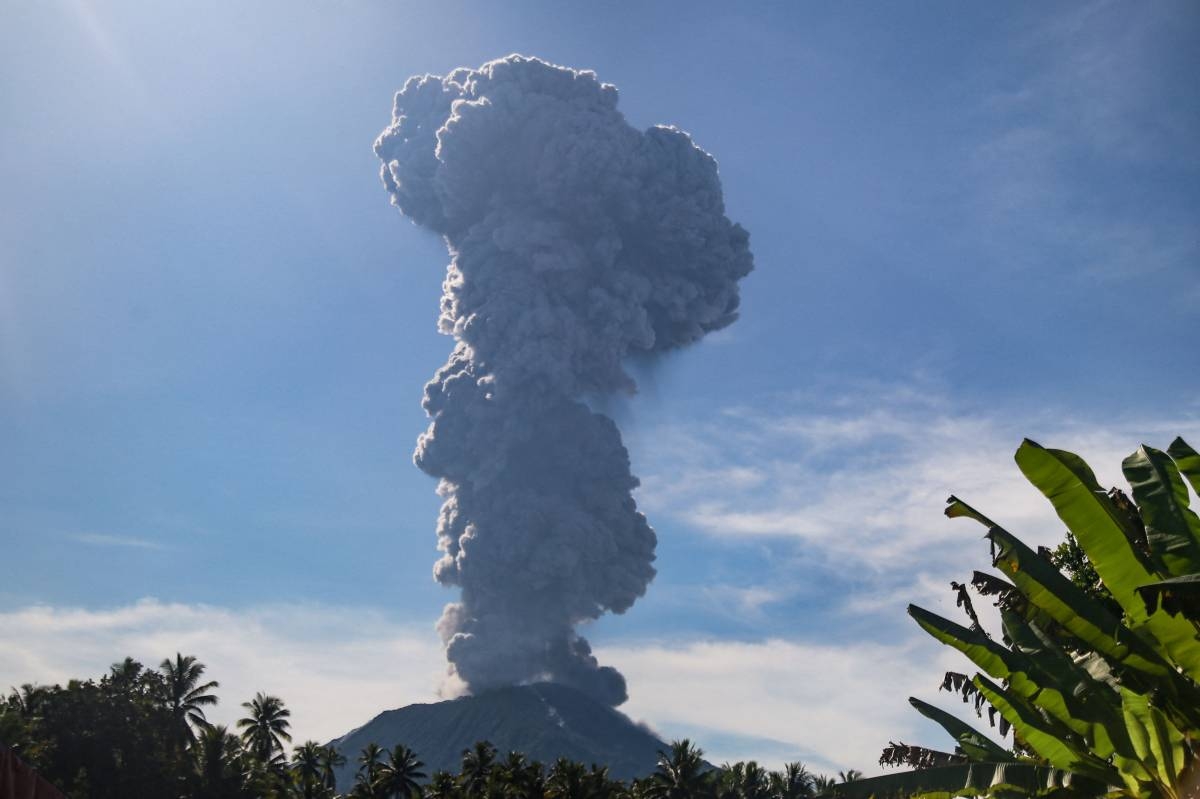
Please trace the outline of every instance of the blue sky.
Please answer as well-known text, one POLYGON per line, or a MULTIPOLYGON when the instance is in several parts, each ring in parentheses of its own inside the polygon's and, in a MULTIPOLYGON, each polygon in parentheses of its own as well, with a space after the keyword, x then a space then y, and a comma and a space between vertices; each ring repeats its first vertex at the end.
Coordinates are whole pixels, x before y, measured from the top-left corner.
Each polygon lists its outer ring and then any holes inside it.
POLYGON ((658 579, 628 615, 600 620, 587 634, 630 679, 629 712, 669 735, 693 734, 719 759, 745 756, 869 770, 888 739, 943 744, 906 706, 907 691, 932 699, 942 668, 962 665, 916 635, 902 608, 914 599, 947 611, 945 583, 986 562, 974 529, 941 519, 941 501, 953 490, 1039 543, 1057 540, 1052 516, 1019 480, 1010 456, 1023 435, 1082 453, 1113 484, 1120 458, 1142 441, 1163 447, 1176 433, 1200 439, 1194 335, 1200 321, 1200 109, 1191 78, 1200 67, 1200 13, 1192 3, 934 4, 650 4, 649 8, 553 3, 88 3, 8 2, 0 50, 0 547, 0 686, 98 673, 127 653, 149 660, 193 650, 224 685, 224 714, 260 688, 285 696, 302 737, 331 738, 385 708, 433 697, 442 663, 432 625, 450 595, 431 581, 438 496, 411 463, 422 387, 452 346, 434 329, 446 250, 389 207, 371 148, 405 79, 520 52, 596 73, 621 89, 620 106, 633 125, 676 124, 719 160, 729 216, 749 229, 758 269, 743 283, 743 318, 734 326, 639 373, 640 395, 611 401, 643 485, 638 498, 659 533, 658 579))

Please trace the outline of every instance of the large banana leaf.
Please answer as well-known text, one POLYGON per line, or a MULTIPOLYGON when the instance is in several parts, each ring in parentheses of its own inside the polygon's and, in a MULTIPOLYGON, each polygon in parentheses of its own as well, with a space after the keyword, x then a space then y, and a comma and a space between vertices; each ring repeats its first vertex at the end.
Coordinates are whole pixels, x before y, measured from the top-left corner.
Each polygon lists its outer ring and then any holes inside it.
POLYGON ((1165 649, 1170 658, 1195 680, 1200 680, 1200 647, 1195 628, 1185 620, 1160 611, 1148 615, 1144 603, 1137 594, 1137 588, 1160 579, 1148 567, 1148 562, 1129 542, 1134 537, 1127 528, 1129 522, 1099 485, 1089 467, 1075 454, 1044 448, 1027 438, 1017 451, 1016 460, 1023 473, 1053 504, 1059 516, 1071 531, 1110 592, 1126 613, 1132 627, 1145 627, 1165 649))
POLYGON ((997 596, 995 606, 1001 609, 1003 615, 1010 613, 1017 614, 1027 623, 1041 629, 1045 629, 1058 626, 1053 619, 1040 609, 1029 603, 1021 592, 1010 582, 994 575, 975 570, 970 584, 983 596, 997 596))
POLYGON ((1074 735, 1069 728, 1043 716, 1017 695, 1004 689, 981 675, 977 675, 974 680, 976 686, 987 700, 1012 726, 1016 735, 1035 752, 1052 766, 1082 774, 1102 781, 1113 782, 1119 779, 1118 773, 1106 762, 1090 752, 1085 741, 1074 735))
POLYGON ((1179 674, 1147 641, 1117 621, 1107 611, 1068 580, 1045 558, 1038 555, 1002 528, 994 527, 987 534, 996 546, 995 565, 1018 586, 1031 602, 1041 607, 1061 625, 1113 663, 1136 671, 1125 671, 1117 677, 1121 682, 1145 691, 1155 691, 1164 710, 1191 728, 1200 728, 1200 692, 1194 682, 1179 674))
POLYGON ((1172 614, 1181 613, 1194 622, 1200 622, 1200 573, 1181 576, 1149 584, 1138 588, 1139 593, 1151 612, 1160 606, 1166 612, 1172 614))
POLYGON ((950 518, 957 518, 964 517, 973 519, 979 522, 986 527, 990 528, 998 526, 996 523, 954 495, 951 495, 947 501, 947 506, 944 510, 944 514, 950 518))
POLYGON ((1015 794, 1034 796, 1065 788, 1083 796, 1101 796, 1107 792, 1107 785, 1078 774, 1027 762, 981 762, 902 772, 837 784, 820 796, 835 799, 897 799, 904 797, 927 799, 949 799, 960 796, 980 797, 996 794, 1015 794))
POLYGON ((1191 485, 1195 492, 1200 496, 1200 455, 1181 438, 1177 437, 1168 448, 1167 453, 1175 462, 1181 472, 1191 485))
MULTIPOLYGON (((1129 544, 1142 536, 1138 523, 1119 508, 1100 484, 1088 464, 1076 454, 1061 450, 1048 449, 1028 439, 1024 439, 1014 456, 1016 463, 1028 480, 1050 500, 1059 516, 1086 551, 1087 547, 1076 532, 1076 526, 1092 534, 1098 554, 1108 563, 1127 568, 1126 559, 1131 559, 1140 565, 1143 571, 1153 568, 1150 560, 1129 544)), ((1101 575, 1110 591, 1120 601, 1108 580, 1101 575)), ((1097 556, 1089 552, 1089 561, 1097 556)))
MULTIPOLYGON (((1048 685, 1026 699, 1049 713, 1086 739, 1099 757, 1105 758, 1116 752, 1133 757, 1132 747, 1124 733, 1119 695, 1113 686, 1099 679, 1088 671, 1086 662, 1078 663, 1059 647, 1053 638, 1015 613, 1001 612, 1004 630, 1013 650, 1019 652, 1038 668, 1036 680, 1048 685)), ((1017 682, 1010 680, 1010 688, 1019 691, 1017 682)))
POLYGON ((993 773, 988 780, 967 771, 976 766, 1002 767, 995 759, 999 746, 958 719, 916 699, 909 700, 917 710, 943 726, 973 763, 935 767, 835 786, 832 794, 852 799, 898 796, 944 798, 990 794, 1005 799, 1034 793, 1059 797, 1108 794, 1122 785, 1127 796, 1180 799, 1179 778, 1198 741, 1189 738, 1200 726, 1200 693, 1189 665, 1200 664, 1200 639, 1192 622, 1169 616, 1182 604, 1200 600, 1200 571, 1166 580, 1162 578, 1200 561, 1200 521, 1189 508, 1185 479, 1200 490, 1200 455, 1178 439, 1168 451, 1175 460, 1146 447, 1124 462, 1138 510, 1120 492, 1105 493, 1084 461, 1070 453, 1044 449, 1026 440, 1016 457, 1025 475, 1049 498, 1124 611, 1121 617, 1080 590, 1049 561, 967 504, 952 496, 945 514, 972 518, 987 526, 994 564, 1012 583, 984 575, 982 593, 997 596, 1003 622, 1004 646, 976 627, 968 628, 913 606, 908 611, 926 632, 963 653, 1003 686, 978 673, 969 684, 978 702, 987 701, 1014 730, 1014 736, 1041 758, 1053 774, 1072 774, 1070 786, 1045 783, 1033 788, 993 773))
POLYGON ((1146 527, 1147 539, 1155 558, 1161 565, 1164 576, 1173 577, 1200 572, 1200 519, 1189 508, 1188 490, 1177 467, 1167 454, 1152 448, 1143 446, 1123 461, 1122 467, 1146 527))
POLYGON ((1048 560, 1038 555, 1017 538, 998 526, 992 526, 987 535, 996 548, 994 565, 1014 583, 1029 600, 1080 640, 1112 659, 1151 675, 1161 676, 1174 670, 1152 647, 1126 627, 1111 613, 1063 576, 1048 560))
POLYGON ((1149 774, 1165 797, 1175 797, 1179 796, 1179 779, 1187 764, 1183 735, 1160 710, 1154 707, 1145 695, 1122 689, 1121 693, 1126 725, 1142 766, 1149 774))
POLYGON ((921 714, 940 725, 955 741, 964 754, 972 761, 983 761, 1002 762, 1008 760, 1015 760, 1015 756, 990 738, 954 716, 936 707, 911 696, 908 701, 921 714))
POLYGON ((915 605, 908 605, 907 613, 927 632, 940 642, 948 645, 963 653, 988 674, 998 679, 1008 678, 1012 668, 1011 662, 1015 659, 1014 653, 994 641, 981 631, 965 627, 915 605))
MULTIPOLYGON (((916 606, 910 606, 908 612, 920 626, 941 642, 959 650, 990 676, 1007 681, 1011 690, 1021 697, 1042 708, 1078 735, 1092 735, 1093 724, 1100 719, 1085 717, 1075 697, 1084 693, 1086 687, 1082 683, 1090 679, 1086 673, 1077 668, 1065 654, 1059 660, 1030 658, 1017 648, 1005 648, 978 631, 962 626, 916 606)), ((1112 709, 1104 721, 1109 722, 1118 718, 1118 706, 1115 693, 1110 690, 1112 709)), ((1006 614, 1013 625, 1017 622, 1014 614, 1006 614)))

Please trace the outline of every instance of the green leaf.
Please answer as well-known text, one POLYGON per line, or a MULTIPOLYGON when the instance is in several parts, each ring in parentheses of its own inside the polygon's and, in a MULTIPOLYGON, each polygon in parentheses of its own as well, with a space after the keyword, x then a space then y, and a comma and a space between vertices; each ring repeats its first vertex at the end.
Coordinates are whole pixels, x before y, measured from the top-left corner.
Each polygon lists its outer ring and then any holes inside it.
POLYGON ((1200 519, 1189 508, 1188 490, 1174 462, 1164 452, 1143 446, 1123 461, 1122 467, 1146 527, 1147 539, 1154 556, 1161 564, 1166 576, 1178 576, 1200 572, 1200 519))
POLYGON ((1148 612, 1152 612, 1161 606, 1162 610, 1170 614, 1182 613, 1185 617, 1195 621, 1200 621, 1200 574, 1189 574, 1138 587, 1138 591, 1146 605, 1148 612))
POLYGON ((835 785, 821 796, 837 799, 888 799, 904 797, 927 799, 948 799, 959 796, 985 796, 1010 793, 1026 796, 1035 796, 1060 788, 1072 789, 1085 796, 1098 796, 1106 793, 1107 785, 1078 774, 1026 762, 1000 762, 996 763, 973 763, 902 772, 835 785))
POLYGON ((1124 735, 1119 696, 1112 686, 1099 680, 1058 646, 1055 641, 1036 626, 1014 613, 1002 612, 1002 619, 1006 635, 1013 650, 1023 656, 1031 665, 1033 680, 1040 684, 1034 693, 1026 693, 1020 679, 1009 680, 1010 688, 1084 737, 1098 756, 1104 759, 1115 752, 1133 753, 1124 735))
POLYGON ((952 495, 946 500, 947 506, 944 511, 945 515, 950 518, 955 518, 964 517, 974 519, 989 528, 996 525, 988 518, 954 495, 952 495))
POLYGON ((1084 550, 1109 591, 1128 614, 1131 605, 1142 615, 1137 621, 1145 620, 1144 610, 1134 595, 1136 586, 1154 579, 1139 555, 1129 543, 1125 528, 1125 520, 1098 482, 1085 462, 1072 453, 1044 448, 1027 438, 1018 449, 1015 458, 1018 465, 1027 478, 1049 499, 1058 514, 1084 550))
POLYGON ((1200 641, 1196 640, 1195 628, 1185 620, 1160 611, 1148 616, 1144 602, 1137 594, 1137 588, 1157 580, 1158 576, 1149 571, 1142 557, 1130 544, 1131 535, 1125 528, 1126 522, 1083 461, 1072 453, 1046 449, 1027 439, 1017 451, 1016 460, 1023 473, 1051 502, 1086 554, 1107 588, 1124 610, 1134 628, 1144 626, 1165 649, 1170 658, 1194 679, 1200 679, 1200 641))
POLYGON ((1102 781, 1114 781, 1120 777, 1106 762, 1088 751, 1086 742, 1079 740, 1067 727, 1055 723, 1041 716, 1021 698, 997 685, 981 675, 977 675, 974 680, 976 686, 988 701, 1012 725, 1015 734, 1025 743, 1052 766, 1080 773, 1102 781))
POLYGON ((1012 653, 979 631, 970 629, 917 606, 909 604, 908 613, 922 628, 940 642, 948 645, 963 653, 988 674, 998 679, 1008 678, 1010 671, 1008 661, 1012 653))
MULTIPOLYGON (((1121 682, 1157 692, 1164 710, 1181 723, 1200 729, 1200 691, 1195 683, 1177 672, 1150 643, 1115 619, 1107 610, 1090 598, 1053 567, 1048 560, 1038 555, 1002 528, 993 527, 987 535, 996 546, 995 566, 1008 576, 1029 599, 1077 638, 1114 663, 1135 671, 1117 675, 1121 682)), ((1100 679, 1098 670, 1092 674, 1100 679)))
MULTIPOLYGON (((1011 649, 1003 647, 981 633, 948 620, 915 606, 909 606, 909 613, 919 625, 939 641, 960 651, 992 677, 1008 681, 1009 689, 1022 698, 1041 708, 1078 735, 1089 736, 1093 734, 1095 724, 1119 721, 1119 706, 1115 693, 1104 685, 1099 687, 1108 695, 1110 706, 1105 714, 1101 706, 1089 714, 1080 698, 1095 692, 1096 683, 1065 654, 1058 650, 1058 657, 1051 657, 1029 627, 1013 613, 1002 613, 1007 634, 1021 637, 1011 649), (1028 648, 1037 647, 1039 658, 1030 657, 1021 646, 1022 642, 1028 648)), ((1101 736, 1102 757, 1110 753, 1107 736, 1101 736)))
POLYGON ((940 725, 954 739, 965 755, 973 761, 987 761, 1000 762, 1017 759, 1012 753, 993 741, 987 736, 956 717, 936 707, 911 696, 908 701, 918 712, 940 725))
POLYGON ((1174 670, 1153 648, 1127 628, 1116 617, 1072 583, 1047 560, 1031 550, 1021 541, 1000 527, 993 527, 987 535, 996 548, 994 565, 1017 585, 1030 602, 1043 610, 1056 622, 1082 641, 1110 658, 1151 675, 1161 676, 1174 670))
POLYGON ((1200 496, 1200 455, 1181 438, 1177 437, 1168 448, 1167 453, 1175 462, 1180 471, 1192 486, 1193 490, 1200 496))
POLYGON ((1145 695, 1122 689, 1121 694, 1126 726, 1142 766, 1165 791, 1178 795, 1179 779, 1187 763, 1183 735, 1145 695))

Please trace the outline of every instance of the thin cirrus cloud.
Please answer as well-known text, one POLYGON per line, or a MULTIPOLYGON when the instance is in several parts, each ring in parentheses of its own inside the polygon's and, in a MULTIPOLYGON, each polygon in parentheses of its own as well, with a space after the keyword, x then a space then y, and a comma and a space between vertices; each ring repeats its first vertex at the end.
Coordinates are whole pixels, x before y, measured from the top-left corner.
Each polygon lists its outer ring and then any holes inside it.
MULTIPOLYGON (((903 698, 913 694, 935 699, 936 684, 946 669, 963 667, 954 653, 916 637, 893 646, 864 642, 847 645, 835 645, 772 638, 754 642, 697 640, 669 645, 643 642, 613 642, 598 649, 628 676, 631 696, 623 711, 677 737, 689 736, 700 743, 712 763, 753 759, 771 768, 796 759, 819 771, 855 769, 875 773, 880 751, 892 740, 939 742, 903 698)), ((956 711, 955 703, 943 701, 948 710, 956 711)))
POLYGON ((69 536, 70 540, 79 543, 96 546, 153 550, 163 550, 167 548, 164 544, 156 541, 136 537, 95 533, 84 533, 69 536))
MULTIPOLYGON (((731 408, 709 423, 674 427, 656 435, 654 452, 640 464, 644 482, 638 501, 660 528, 669 527, 672 534, 705 538, 731 563, 745 557, 736 586, 704 589, 672 587, 676 593, 697 595, 696 612, 736 621, 725 633, 751 639, 785 630, 797 645, 845 647, 864 641, 903 647, 912 629, 903 609, 911 603, 957 619, 949 583, 968 581, 973 570, 989 567, 983 528, 967 519, 946 519, 941 511, 949 494, 960 496, 1032 545, 1054 546, 1062 540, 1063 528, 1049 503, 1022 475, 1011 457, 1025 435, 1046 446, 1075 451, 1089 462, 1103 485, 1127 488, 1120 470, 1121 460, 1142 443, 1164 448, 1177 435, 1200 441, 1200 421, 1195 416, 1085 419, 1052 407, 1024 413, 1014 409, 985 412, 960 408, 938 391, 917 386, 805 395, 750 408, 731 408)), ((984 625, 996 630, 999 616, 988 601, 976 604, 984 625)))
MULTIPOLYGON (((1142 443, 1163 448, 1177 435, 1200 440, 1200 420, 1184 415, 1166 421, 1137 418, 1084 419, 1048 409, 1032 413, 970 411, 956 408, 940 395, 908 391, 880 401, 881 394, 801 398, 772 409, 730 408, 713 421, 656 434, 654 450, 640 467, 644 476, 639 502, 652 518, 725 543, 768 545, 782 558, 795 553, 832 564, 851 563, 872 582, 871 595, 855 599, 866 608, 898 587, 920 588, 923 582, 943 583, 980 564, 982 549, 968 545, 975 533, 963 520, 945 520, 940 511, 950 493, 962 497, 1032 544, 1053 545, 1062 539, 1062 529, 1050 505, 1022 476, 1011 457, 1025 435, 1044 445, 1078 452, 1090 463, 1103 484, 1124 487, 1120 461, 1142 443)), ((778 590, 778 584, 753 587, 778 590)))
POLYGON ((969 115, 980 130, 962 153, 960 180, 969 223, 961 230, 979 250, 1013 267, 1068 263, 1089 279, 1116 280, 1190 269, 1200 249, 1193 222, 1193 203, 1188 192, 1159 191, 1164 184, 1144 182, 1149 170, 1160 170, 1167 180, 1185 181, 1200 168, 1200 150, 1195 145, 1197 119, 1183 84, 1162 81, 1163 76, 1189 67, 1169 60, 1185 49, 1168 46, 1192 25, 1188 5, 1167 3, 1144 8, 1100 1, 1072 7, 1023 33, 1011 45, 1029 67, 1004 72, 969 115), (1158 187, 1154 202, 1145 202, 1152 187, 1158 187), (1117 193, 1109 189, 1114 183, 1124 187, 1117 193))

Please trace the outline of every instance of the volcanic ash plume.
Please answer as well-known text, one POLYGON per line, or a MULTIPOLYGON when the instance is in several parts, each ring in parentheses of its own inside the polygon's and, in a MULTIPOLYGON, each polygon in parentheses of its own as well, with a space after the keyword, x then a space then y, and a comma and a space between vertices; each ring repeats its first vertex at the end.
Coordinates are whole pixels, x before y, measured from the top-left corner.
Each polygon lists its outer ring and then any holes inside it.
POLYGON ((452 673, 473 690, 545 679, 570 684, 614 706, 626 699, 625 680, 614 668, 600 667, 575 625, 631 606, 652 580, 656 536, 630 495, 637 483, 615 422, 585 405, 580 397, 635 390, 621 362, 628 355, 678 348, 736 320, 739 280, 753 268, 746 231, 726 218, 716 162, 681 131, 667 126, 637 132, 617 109, 617 90, 589 73, 558 67, 536 59, 512 56, 472 69, 410 79, 396 97, 392 122, 375 143, 385 186, 403 215, 444 237, 451 255, 441 303, 440 330, 457 341, 450 358, 426 387, 424 405, 433 422, 417 443, 415 463, 440 481, 439 547, 444 553, 433 571, 440 584, 461 586, 461 600, 447 606, 439 623, 452 673))

